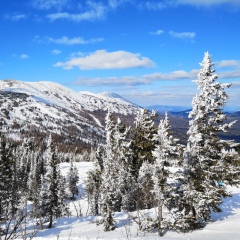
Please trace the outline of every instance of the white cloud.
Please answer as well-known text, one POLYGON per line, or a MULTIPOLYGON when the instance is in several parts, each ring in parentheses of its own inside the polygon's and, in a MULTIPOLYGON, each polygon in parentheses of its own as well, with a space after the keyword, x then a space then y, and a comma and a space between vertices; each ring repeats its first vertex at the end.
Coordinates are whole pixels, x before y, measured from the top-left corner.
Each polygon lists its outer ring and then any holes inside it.
POLYGON ((169 35, 173 37, 173 38, 186 39, 191 39, 193 40, 195 38, 196 34, 195 32, 175 32, 171 30, 170 32, 169 30, 169 35))
POLYGON ((127 3, 131 1, 129 0, 108 0, 108 3, 109 7, 115 9, 121 5, 125 3, 127 3))
POLYGON ((180 86, 176 87, 172 86, 174 87, 168 87, 163 90, 159 91, 153 91, 143 92, 135 91, 127 93, 127 94, 123 93, 119 94, 123 97, 133 102, 137 102, 139 105, 144 106, 148 106, 157 104, 161 105, 165 105, 186 106, 190 106, 191 104, 192 99, 195 93, 193 89, 195 89, 193 87, 189 88, 189 86, 180 86), (186 89, 183 92, 182 89, 186 89))
POLYGON ((56 55, 61 54, 61 51, 56 49, 54 49, 53 51, 52 49, 52 54, 56 55))
POLYGON ((180 4, 187 4, 195 6, 209 6, 225 4, 238 5, 240 5, 240 0, 177 0, 177 3, 180 4))
MULTIPOLYGON (((197 76, 200 70, 194 69, 188 72, 183 70, 175 71, 168 73, 160 73, 160 72, 144 75, 140 77, 132 76, 115 77, 101 78, 80 78, 73 84, 79 84, 89 86, 105 85, 126 86, 148 85, 158 81, 174 81, 184 79, 182 80, 190 79, 188 80, 193 80, 197 79, 197 76)), ((240 70, 236 71, 232 71, 224 72, 217 73, 219 79, 224 79, 239 78, 240 76, 240 70)), ((233 85, 235 86, 239 86, 239 82, 234 82, 233 85)))
POLYGON ((28 59, 30 57, 26 54, 22 54, 18 57, 21 59, 28 59))
POLYGON ((219 62, 217 62, 217 66, 218 68, 227 67, 237 67, 239 66, 240 68, 240 61, 236 60, 223 60, 219 62))
POLYGON ((160 35, 164 33, 164 31, 162 30, 158 30, 154 32, 150 32, 150 34, 155 35, 160 35))
POLYGON ((236 78, 240 78, 240 70, 233 70, 235 71, 231 71, 221 72, 217 74, 219 78, 227 79, 236 78))
POLYGON ((148 1, 144 3, 143 6, 143 7, 148 9, 149 10, 160 10, 164 9, 167 5, 167 2, 162 2, 158 1, 160 2, 154 2, 148 1))
POLYGON ((107 52, 106 50, 97 50, 97 51, 86 56, 85 57, 73 58, 68 61, 64 62, 59 62, 54 65, 56 67, 61 67, 64 69, 72 69, 73 67, 77 67, 83 70, 100 69, 121 69, 125 68, 144 67, 154 67, 155 63, 146 57, 141 57, 140 54, 136 54, 124 51, 107 52))
POLYGON ((117 77, 99 78, 85 78, 81 77, 79 78, 74 82, 73 83, 74 85, 93 86, 98 86, 102 85, 109 86, 132 86, 143 85, 147 85, 152 83, 152 81, 148 79, 138 78, 134 76, 125 76, 123 77, 117 77))
POLYGON ((174 71, 169 73, 154 73, 142 76, 144 77, 142 78, 148 79, 153 81, 164 80, 168 81, 169 80, 186 79, 196 79, 198 74, 199 70, 194 69, 189 72, 187 72, 183 70, 174 71))
POLYGON ((117 77, 99 78, 82 78, 82 77, 73 83, 77 84, 89 86, 107 85, 112 86, 127 86, 148 85, 154 83, 152 82, 161 81, 171 81, 183 79, 188 79, 192 80, 197 78, 197 73, 198 75, 199 70, 193 70, 189 72, 188 72, 182 70, 178 71, 174 71, 170 73, 156 73, 140 76, 142 77, 130 76, 117 77))
MULTIPOLYGON (((233 82, 231 86, 231 89, 239 89, 240 91, 240 82, 233 82)), ((239 98, 239 95, 238 96, 239 98)))
POLYGON ((69 38, 65 36, 61 37, 63 38, 56 39, 49 37, 47 37, 47 39, 49 42, 53 42, 58 44, 69 45, 83 44, 87 44, 99 42, 104 41, 104 39, 102 38, 94 38, 87 40, 83 39, 85 38, 79 37, 69 38))
POLYGON ((69 0, 33 0, 32 3, 33 6, 38 9, 43 10, 48 10, 53 8, 59 10, 63 8, 63 7, 67 5, 68 1, 69 0))
POLYGON ((3 16, 5 17, 3 18, 13 21, 17 21, 22 20, 27 18, 28 17, 24 14, 7 14, 3 16))
POLYGON ((87 1, 87 4, 89 9, 81 13, 76 13, 60 12, 47 15, 47 19, 48 18, 53 21, 56 20, 61 19, 65 19, 79 22, 82 21, 92 21, 100 19, 103 19, 106 13, 107 9, 107 7, 98 2, 87 1))

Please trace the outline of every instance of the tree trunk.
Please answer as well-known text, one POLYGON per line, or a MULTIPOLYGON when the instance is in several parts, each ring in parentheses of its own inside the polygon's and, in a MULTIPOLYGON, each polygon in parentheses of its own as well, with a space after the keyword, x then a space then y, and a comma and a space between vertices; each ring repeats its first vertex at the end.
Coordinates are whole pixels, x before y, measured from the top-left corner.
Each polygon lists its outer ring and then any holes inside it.
POLYGON ((54 216, 50 215, 48 228, 52 228, 53 222, 53 217, 54 216))
POLYGON ((162 209, 163 203, 162 205, 162 200, 159 200, 158 205, 158 234, 159 236, 163 236, 162 221, 162 209))

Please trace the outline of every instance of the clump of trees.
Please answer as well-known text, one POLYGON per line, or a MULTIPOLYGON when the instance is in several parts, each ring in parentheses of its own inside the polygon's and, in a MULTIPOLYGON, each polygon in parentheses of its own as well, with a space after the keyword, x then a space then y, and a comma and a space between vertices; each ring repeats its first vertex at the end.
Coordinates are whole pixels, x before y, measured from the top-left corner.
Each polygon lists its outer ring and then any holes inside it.
POLYGON ((78 194, 77 184, 78 182, 78 173, 71 160, 71 166, 67 177, 65 178, 61 175, 59 165, 61 161, 57 153, 58 151, 56 144, 52 140, 51 133, 46 144, 45 150, 40 149, 28 141, 25 141, 20 145, 8 140, 3 136, 0 137, 0 222, 0 237, 5 240, 20 237, 24 239, 31 238, 36 234, 39 229, 43 229, 44 225, 49 228, 53 227, 54 220, 63 216, 69 216, 70 213, 67 206, 67 200, 75 199, 78 194), (27 231, 27 227, 31 222, 31 231, 27 231), (29 208, 28 201, 32 201, 32 207, 29 208))
POLYGON ((189 125, 187 146, 178 144, 178 140, 173 137, 167 113, 157 128, 155 123, 157 115, 155 111, 151 112, 143 108, 136 117, 135 122, 136 126, 133 130, 121 123, 120 119, 115 120, 110 109, 106 117, 106 142, 105 146, 100 146, 96 155, 94 169, 89 172, 86 189, 92 214, 102 216, 101 221, 106 232, 115 229, 114 212, 123 210, 128 212, 137 211, 144 209, 157 208, 157 219, 141 218, 138 222, 140 229, 152 229, 157 228, 159 236, 163 236, 163 230, 172 229, 184 232, 203 227, 211 218, 211 212, 221 212, 221 204, 224 198, 231 195, 225 187, 221 187, 219 183, 226 185, 238 185, 240 181, 240 158, 238 153, 240 144, 227 140, 221 140, 217 134, 227 131, 235 122, 225 123, 226 115, 222 112, 228 98, 224 89, 230 87, 230 84, 222 84, 218 82, 209 53, 205 53, 197 81, 199 92, 192 100, 192 109, 189 115, 190 120, 189 125))

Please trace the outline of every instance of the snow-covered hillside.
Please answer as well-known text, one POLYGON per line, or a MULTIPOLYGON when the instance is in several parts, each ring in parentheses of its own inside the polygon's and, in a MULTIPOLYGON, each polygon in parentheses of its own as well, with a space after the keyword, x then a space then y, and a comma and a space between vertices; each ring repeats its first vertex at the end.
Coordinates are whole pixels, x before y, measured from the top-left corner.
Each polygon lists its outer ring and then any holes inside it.
POLYGON ((76 92, 72 90, 57 83, 44 81, 42 82, 25 82, 13 80, 2 80, 0 83, 0 91, 7 91, 24 93, 31 96, 37 100, 35 101, 40 101, 70 110, 83 110, 94 111, 103 110, 105 111, 109 108, 111 108, 113 112, 124 114, 134 114, 138 111, 139 107, 118 95, 113 93, 104 93, 96 94, 88 92, 76 92))
POLYGON ((70 144, 76 142, 87 145, 97 145, 104 137, 103 131, 104 121, 108 107, 116 114, 126 117, 133 117, 139 109, 138 106, 124 99, 117 94, 109 93, 96 94, 88 92, 76 92, 57 83, 49 82, 25 82, 13 80, 0 80, 0 124, 2 127, 2 132, 8 133, 8 136, 17 140, 26 136, 32 138, 36 138, 50 132, 57 134, 62 140, 58 142, 66 143, 66 140, 70 144))
MULTIPOLYGON (((129 219, 128 214, 123 212, 115 213, 114 217, 116 221, 117 227, 114 231, 104 232, 102 224, 98 226, 93 222, 97 219, 92 216, 88 216, 87 198, 84 194, 84 188, 85 186, 84 181, 87 175, 86 172, 92 168, 92 163, 86 162, 75 163, 79 172, 80 180, 78 184, 82 198, 75 202, 75 207, 71 204, 72 216, 69 218, 61 218, 56 221, 54 228, 50 229, 46 229, 39 232, 34 239, 39 240, 48 239, 53 240, 57 239, 62 240, 119 240, 127 239, 132 240, 153 240, 160 239, 157 234, 157 232, 153 233, 145 233, 138 230, 136 223, 129 219), (76 217, 76 206, 78 210, 81 208, 82 217, 76 217)), ((162 238, 165 240, 201 240, 236 240, 240 239, 240 188, 232 188, 231 190, 233 197, 225 199, 223 205, 222 204, 223 213, 216 213, 212 215, 214 222, 208 224, 204 229, 186 233, 179 233, 171 231, 166 232, 162 238)), ((69 163, 62 163, 61 167, 62 172, 65 176, 69 168, 69 163)), ((154 209, 148 210, 155 214, 155 210, 154 209)))

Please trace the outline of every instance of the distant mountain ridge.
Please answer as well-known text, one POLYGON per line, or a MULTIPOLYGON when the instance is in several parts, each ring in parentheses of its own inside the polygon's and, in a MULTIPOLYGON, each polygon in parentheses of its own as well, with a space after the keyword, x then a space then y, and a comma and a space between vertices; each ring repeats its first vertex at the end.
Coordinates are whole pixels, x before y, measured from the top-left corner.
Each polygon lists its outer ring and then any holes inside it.
POLYGON ((88 109, 89 111, 102 110, 106 110, 110 107, 113 112, 119 112, 120 108, 122 114, 134 114, 138 111, 139 107, 135 104, 129 101, 114 93, 102 93, 96 94, 88 92, 77 92, 61 85, 57 83, 44 81, 40 82, 25 82, 14 80, 2 80, 0 83, 0 90, 3 91, 19 92, 27 94, 33 96, 40 101, 46 101, 50 103, 59 107, 77 109, 77 110, 88 109))
POLYGON ((10 137, 16 140, 28 137, 36 138, 38 142, 51 132, 56 135, 55 137, 60 139, 63 149, 77 142, 83 146, 91 147, 104 141, 104 128, 106 112, 110 108, 114 113, 122 118, 132 118, 139 111, 140 107, 126 100, 117 94, 107 93, 96 94, 88 92, 77 92, 65 87, 60 84, 51 82, 26 82, 14 80, 2 80, 0 83, 0 118, 1 132, 5 133, 10 137))
MULTIPOLYGON (((105 141, 105 136, 104 129, 106 113, 109 108, 113 111, 115 117, 119 117, 125 123, 130 126, 134 126, 134 120, 137 113, 141 107, 129 101, 114 93, 105 93, 77 92, 65 87, 60 84, 51 82, 26 82, 14 80, 2 80, 0 83, 0 124, 1 132, 14 139, 19 141, 24 138, 28 138, 35 139, 36 142, 40 143, 46 139, 46 135, 52 134, 58 142, 63 151, 69 151, 69 148, 73 149, 78 148, 90 148, 96 146, 105 141)), ((159 114, 158 120, 161 119, 163 114, 167 111, 170 118, 170 122, 177 138, 181 139, 182 142, 186 142, 187 138, 188 123, 189 119, 188 116, 190 109, 186 107, 153 105, 147 108, 157 110, 159 114)), ((240 121, 235 124, 230 132, 231 137, 225 134, 223 137, 231 139, 232 135, 236 139, 240 138, 239 128, 240 121)), ((240 112, 228 113, 227 115, 230 120, 240 120, 240 112)))
POLYGON ((163 114, 161 113, 170 112, 177 112, 188 111, 186 110, 191 109, 191 106, 176 106, 160 105, 152 105, 145 107, 148 109, 155 109, 157 112, 163 114))

